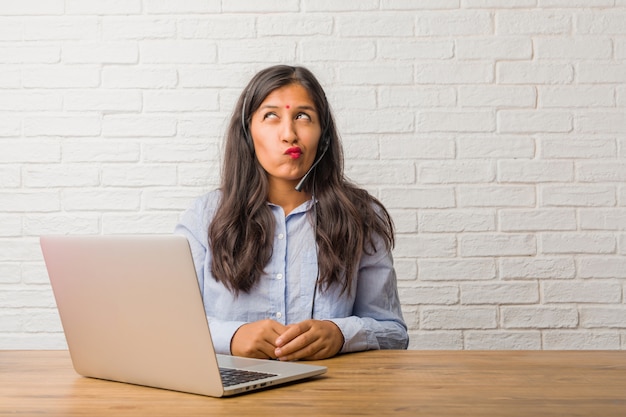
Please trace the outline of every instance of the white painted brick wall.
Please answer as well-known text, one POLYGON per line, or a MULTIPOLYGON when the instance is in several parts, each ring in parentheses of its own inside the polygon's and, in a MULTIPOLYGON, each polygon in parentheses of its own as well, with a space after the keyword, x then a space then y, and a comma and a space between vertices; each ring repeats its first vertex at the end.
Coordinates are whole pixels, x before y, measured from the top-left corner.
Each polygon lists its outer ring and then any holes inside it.
POLYGON ((38 244, 40 234, 168 233, 193 198, 219 184, 221 139, 234 104, 244 84, 260 68, 279 62, 307 65, 319 76, 333 105, 344 142, 347 175, 382 199, 392 214, 398 231, 395 258, 403 307, 414 349, 626 349, 626 0, 368 0, 353 2, 322 0, 179 0, 0 0, 0 348, 62 348, 66 346, 38 244))

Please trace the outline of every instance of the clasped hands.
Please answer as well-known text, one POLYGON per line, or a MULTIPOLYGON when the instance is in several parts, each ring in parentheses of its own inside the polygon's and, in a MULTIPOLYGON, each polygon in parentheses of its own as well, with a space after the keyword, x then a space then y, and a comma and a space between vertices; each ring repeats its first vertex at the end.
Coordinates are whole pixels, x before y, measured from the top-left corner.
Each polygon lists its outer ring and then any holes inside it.
POLYGON ((337 354, 342 348, 344 341, 343 335, 337 325, 330 321, 309 319, 295 324, 285 325, 270 319, 244 324, 236 331, 231 341, 231 353, 236 356, 240 356, 267 359, 278 359, 283 361, 302 360, 316 360, 329 358, 337 354))

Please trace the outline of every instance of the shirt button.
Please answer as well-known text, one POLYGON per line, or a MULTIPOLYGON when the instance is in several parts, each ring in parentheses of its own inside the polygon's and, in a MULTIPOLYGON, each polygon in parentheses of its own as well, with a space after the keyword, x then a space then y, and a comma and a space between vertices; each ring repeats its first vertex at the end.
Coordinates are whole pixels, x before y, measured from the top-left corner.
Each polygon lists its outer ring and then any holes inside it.
POLYGON ((283 278, 283 274, 279 273, 276 275, 276 279, 281 280, 283 278))
POLYGON ((280 233, 279 235, 278 233, 278 239, 282 240, 283 238, 284 240, 284 234, 280 233))
POLYGON ((277 312, 276 315, 276 316, 279 320, 282 316, 282 313, 281 312, 277 312))

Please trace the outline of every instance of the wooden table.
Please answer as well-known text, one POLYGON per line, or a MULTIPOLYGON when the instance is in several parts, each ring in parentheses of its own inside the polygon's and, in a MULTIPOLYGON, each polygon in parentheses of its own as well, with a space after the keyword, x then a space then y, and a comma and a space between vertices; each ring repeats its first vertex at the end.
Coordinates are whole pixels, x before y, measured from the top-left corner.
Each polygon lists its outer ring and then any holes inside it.
POLYGON ((421 416, 595 416, 599 417, 626 416, 626 351, 619 351, 373 351, 346 355, 320 362, 329 367, 327 374, 308 381, 235 397, 220 399, 80 377, 74 372, 67 351, 0 351, 0 415, 87 416, 286 416, 385 416, 394 415, 421 416))

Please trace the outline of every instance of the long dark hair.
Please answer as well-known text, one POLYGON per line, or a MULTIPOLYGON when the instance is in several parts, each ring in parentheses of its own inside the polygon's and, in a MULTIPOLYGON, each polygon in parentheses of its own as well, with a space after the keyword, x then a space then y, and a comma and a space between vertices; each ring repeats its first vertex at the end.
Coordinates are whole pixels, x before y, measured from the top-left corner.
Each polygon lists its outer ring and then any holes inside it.
POLYGON ((366 191, 352 184, 344 177, 342 148, 329 105, 323 89, 313 74, 307 68, 278 65, 261 71, 254 76, 239 98, 231 118, 226 137, 221 184, 221 200, 208 231, 212 257, 211 269, 214 277, 236 294, 250 291, 262 274, 271 257, 275 225, 274 218, 267 204, 268 184, 266 173, 256 159, 249 131, 249 119, 269 94, 279 88, 294 84, 304 86, 314 103, 320 120, 322 135, 320 143, 327 139, 329 145, 311 177, 304 184, 303 191, 313 193, 317 201, 317 206, 311 219, 315 224, 318 253, 319 283, 324 290, 333 285, 340 285, 342 292, 352 290, 352 278, 358 269, 362 251, 373 253, 374 249, 374 234, 382 237, 386 249, 390 250, 394 243, 394 232, 391 217, 381 203, 366 191))

